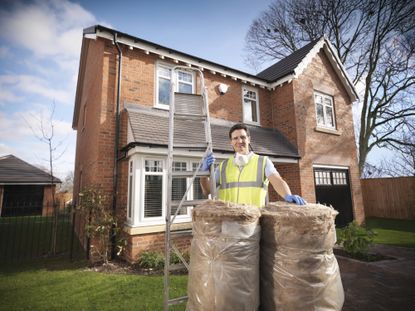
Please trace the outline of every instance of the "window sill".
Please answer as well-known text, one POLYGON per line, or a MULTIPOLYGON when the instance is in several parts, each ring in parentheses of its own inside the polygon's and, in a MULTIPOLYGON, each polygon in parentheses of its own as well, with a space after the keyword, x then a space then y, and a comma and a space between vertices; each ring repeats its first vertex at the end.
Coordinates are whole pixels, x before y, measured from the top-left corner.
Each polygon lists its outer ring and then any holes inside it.
MULTIPOLYGON (((160 224, 162 225, 153 225, 138 227, 130 227, 129 225, 125 225, 123 230, 130 235, 135 235, 153 233, 165 232, 165 224, 160 224)), ((192 229, 192 223, 190 220, 189 222, 173 224, 172 227, 172 231, 179 230, 185 230, 192 229)))
POLYGON ((154 108, 163 110, 167 110, 168 111, 170 106, 166 105, 163 105, 157 104, 153 106, 155 107, 154 108))
POLYGON ((334 135, 340 136, 341 134, 338 130, 330 128, 326 128, 318 126, 314 129, 316 130, 314 131, 321 132, 334 135))

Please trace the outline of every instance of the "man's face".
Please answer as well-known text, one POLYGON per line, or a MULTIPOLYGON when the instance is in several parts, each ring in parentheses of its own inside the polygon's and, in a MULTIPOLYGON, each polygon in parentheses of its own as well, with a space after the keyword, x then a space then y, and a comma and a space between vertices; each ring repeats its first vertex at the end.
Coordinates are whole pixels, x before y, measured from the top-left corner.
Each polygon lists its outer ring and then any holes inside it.
POLYGON ((244 129, 240 129, 232 132, 231 137, 231 144, 235 151, 236 152, 242 154, 248 154, 249 152, 250 137, 249 137, 244 129))

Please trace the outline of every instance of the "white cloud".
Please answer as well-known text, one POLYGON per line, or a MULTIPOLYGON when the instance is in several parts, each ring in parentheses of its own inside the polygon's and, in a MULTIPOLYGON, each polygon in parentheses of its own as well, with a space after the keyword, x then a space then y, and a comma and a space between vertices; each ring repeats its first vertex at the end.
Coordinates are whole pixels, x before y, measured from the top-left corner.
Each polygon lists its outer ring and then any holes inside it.
POLYGON ((12 154, 16 154, 16 150, 13 148, 5 144, 1 143, 0 144, 0 157, 6 155, 12 154))
POLYGON ((24 94, 28 95, 33 94, 41 95, 43 97, 51 100, 55 100, 63 103, 72 104, 73 94, 69 91, 55 88, 51 84, 55 81, 49 81, 45 79, 35 76, 31 75, 20 75, 9 74, 5 75, 0 75, 0 99, 4 98, 6 100, 17 99, 22 97, 15 94, 24 94))
POLYGON ((63 0, 44 0, 28 4, 19 2, 13 6, 11 10, 0 10, 0 29, 2 29, 1 35, 12 42, 27 49, 39 57, 46 57, 55 56, 59 60, 79 57, 79 53, 82 39, 82 29, 92 24, 97 23, 95 17, 89 12, 84 9, 78 4, 63 0))

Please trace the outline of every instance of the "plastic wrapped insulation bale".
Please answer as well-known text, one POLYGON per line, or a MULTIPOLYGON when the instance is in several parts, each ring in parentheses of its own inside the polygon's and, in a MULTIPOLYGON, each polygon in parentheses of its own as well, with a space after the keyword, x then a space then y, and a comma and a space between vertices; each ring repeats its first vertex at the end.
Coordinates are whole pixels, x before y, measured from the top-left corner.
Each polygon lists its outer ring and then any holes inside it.
POLYGON ((344 293, 338 264, 333 252, 333 247, 336 241, 335 218, 338 213, 333 208, 318 204, 309 204, 301 206, 283 202, 269 203, 262 211, 261 224, 262 229, 261 246, 261 310, 293 311, 300 310, 341 310, 344 302, 344 293))
POLYGON ((256 207, 244 205, 238 205, 217 200, 209 200, 195 207, 192 212, 193 224, 193 237, 190 250, 190 263, 188 285, 188 294, 187 311, 235 311, 249 311, 258 310, 259 304, 259 256, 260 228, 259 224, 260 210, 256 207))

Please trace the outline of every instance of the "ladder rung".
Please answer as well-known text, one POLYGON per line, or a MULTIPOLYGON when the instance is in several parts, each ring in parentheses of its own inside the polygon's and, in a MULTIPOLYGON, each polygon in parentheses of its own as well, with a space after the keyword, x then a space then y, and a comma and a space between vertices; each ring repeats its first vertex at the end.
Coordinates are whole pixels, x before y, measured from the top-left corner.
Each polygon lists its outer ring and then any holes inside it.
POLYGON ((174 144, 173 148, 205 148, 206 150, 207 144, 174 144))
MULTIPOLYGON (((193 171, 175 171, 177 172, 172 172, 172 176, 175 177, 193 177, 194 173, 193 171)), ((196 175, 196 177, 199 177, 210 176, 210 172, 208 171, 199 171, 196 175)))
POLYGON ((187 301, 188 300, 188 296, 185 296, 176 298, 173 299, 169 299, 168 302, 169 305, 179 304, 187 301))
POLYGON ((206 119, 206 115, 200 114, 183 113, 174 113, 174 117, 176 118, 177 117, 192 118, 201 119, 206 119))
MULTIPOLYGON (((207 200, 187 200, 183 202, 182 207, 193 206, 200 204, 206 201, 207 200)), ((180 201, 172 201, 171 203, 171 207, 178 207, 180 203, 180 201)))

